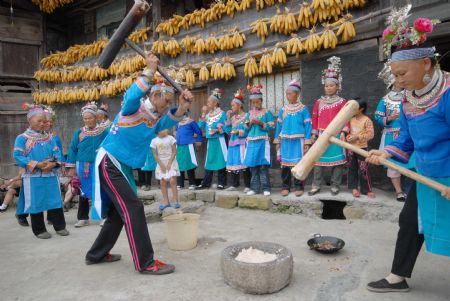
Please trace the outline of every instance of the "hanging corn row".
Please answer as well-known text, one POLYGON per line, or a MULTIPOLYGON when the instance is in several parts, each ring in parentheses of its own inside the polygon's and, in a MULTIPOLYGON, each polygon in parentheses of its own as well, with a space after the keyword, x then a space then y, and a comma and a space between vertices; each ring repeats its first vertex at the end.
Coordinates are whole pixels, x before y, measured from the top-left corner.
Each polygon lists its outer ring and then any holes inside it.
MULTIPOLYGON (((40 63, 45 68, 53 68, 57 66, 66 65, 70 65, 82 60, 89 56, 98 56, 106 46, 108 43, 108 38, 103 38, 91 44, 76 45, 72 46, 63 52, 58 52, 50 55, 42 59, 40 63)), ((151 29, 148 27, 136 31, 132 33, 129 37, 133 42, 138 43, 148 40, 148 31, 151 29)))
POLYGON ((236 27, 230 30, 224 31, 221 36, 217 37, 215 33, 211 33, 209 37, 205 40, 199 36, 192 37, 188 35, 181 40, 181 46, 173 37, 168 41, 163 40, 161 38, 154 42, 152 48, 152 52, 159 54, 163 54, 175 57, 179 55, 182 51, 183 48, 187 53, 199 55, 205 53, 214 53, 220 50, 231 50, 231 49, 243 47, 246 40, 245 34, 240 32, 236 27))
POLYGON ((83 101, 97 101, 102 97, 112 97, 122 93, 130 87, 137 77, 139 73, 135 73, 126 77, 119 77, 113 80, 103 82, 99 85, 87 85, 79 88, 77 87, 67 87, 60 89, 52 89, 44 91, 39 90, 32 93, 32 96, 35 102, 46 104, 53 104, 57 103, 62 104, 73 103, 83 101))
POLYGON ((39 6, 40 10, 46 13, 51 13, 56 9, 60 7, 64 6, 73 2, 75 1, 73 0, 32 0, 32 4, 33 3, 38 6, 39 6))
POLYGON ((311 4, 305 1, 300 5, 300 9, 298 13, 294 14, 287 8, 283 11, 277 8, 277 14, 270 18, 265 18, 254 21, 250 24, 251 32, 256 33, 263 43, 264 43, 270 32, 278 33, 288 35, 297 31, 302 28, 308 29, 314 26, 318 23, 329 22, 333 20, 336 21, 343 15, 346 10, 356 7, 362 7, 366 4, 367 0, 313 0, 311 4))
POLYGON ((286 0, 243 0, 239 1, 233 0, 216 0, 210 7, 209 9, 199 9, 183 16, 175 15, 171 18, 160 23, 156 28, 156 32, 162 32, 169 36, 173 36, 179 33, 180 29, 188 30, 192 26, 197 25, 204 29, 206 23, 210 22, 214 22, 222 19, 223 15, 227 15, 233 18, 236 12, 242 12, 250 8, 253 2, 256 2, 255 6, 258 11, 267 7, 274 6, 272 5, 286 3, 286 0))
MULTIPOLYGON (((366 0, 350 0, 342 2, 339 0, 313 0, 312 5, 305 1, 300 5, 300 10, 297 14, 293 14, 290 9, 286 8, 282 10, 278 8, 276 13, 273 17, 260 19, 255 21, 250 24, 250 29, 252 33, 256 33, 263 43, 264 43, 270 32, 288 35, 296 32, 302 28, 310 28, 319 22, 337 21, 343 15, 345 7, 351 8, 356 7, 361 7, 365 5, 366 0)), ((168 55, 173 58, 177 56, 181 53, 183 48, 187 53, 199 55, 205 53, 214 53, 220 50, 227 50, 242 47, 246 39, 245 34, 239 31, 235 28, 228 33, 218 37, 212 32, 208 38, 203 39, 198 36, 194 37, 187 35, 181 40, 180 44, 173 38, 168 41, 161 38, 153 44, 152 51, 158 54, 168 55)))
POLYGON ((253 77, 259 74, 270 74, 273 70, 273 66, 278 65, 282 67, 286 64, 287 60, 286 54, 299 56, 303 52, 311 53, 323 49, 333 49, 337 46, 338 42, 337 36, 341 36, 342 42, 346 43, 351 39, 356 36, 356 32, 353 23, 350 21, 352 17, 349 13, 340 20, 332 24, 324 24, 324 29, 319 35, 314 26, 310 31, 308 36, 300 39, 296 34, 292 34, 292 37, 288 41, 277 43, 272 51, 266 48, 262 53, 258 68, 255 57, 251 53, 247 54, 244 70, 245 76, 249 77, 253 77), (334 32, 337 28, 337 33, 334 32))
POLYGON ((96 64, 87 66, 71 66, 58 69, 49 69, 39 70, 35 72, 34 77, 38 81, 42 80, 47 82, 60 83, 83 81, 97 81, 102 80, 112 75, 118 76, 133 73, 142 70, 145 66, 145 61, 141 56, 137 55, 133 57, 129 56, 121 59, 116 59, 109 69, 106 70, 101 68, 96 64))

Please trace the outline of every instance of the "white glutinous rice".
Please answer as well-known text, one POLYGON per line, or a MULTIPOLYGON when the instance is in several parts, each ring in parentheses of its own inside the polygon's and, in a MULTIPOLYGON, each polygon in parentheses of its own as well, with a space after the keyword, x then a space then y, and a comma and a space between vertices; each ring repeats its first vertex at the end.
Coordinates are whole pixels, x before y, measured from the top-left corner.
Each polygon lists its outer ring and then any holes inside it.
POLYGON ((263 263, 273 261, 278 257, 274 254, 264 252, 258 249, 255 249, 252 247, 249 248, 241 250, 238 255, 235 259, 238 261, 248 263, 263 263))

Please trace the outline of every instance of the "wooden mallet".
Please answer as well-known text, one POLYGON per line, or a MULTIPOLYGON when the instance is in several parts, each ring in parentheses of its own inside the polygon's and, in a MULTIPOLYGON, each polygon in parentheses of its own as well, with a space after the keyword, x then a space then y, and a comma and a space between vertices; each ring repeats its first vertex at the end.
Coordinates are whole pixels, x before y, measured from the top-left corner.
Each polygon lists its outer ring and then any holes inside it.
MULTIPOLYGON (((305 180, 315 164, 320 158, 330 145, 332 143, 349 150, 364 157, 368 157, 368 152, 341 140, 335 137, 340 133, 344 127, 357 112, 359 108, 358 103, 354 100, 350 100, 346 104, 335 117, 325 130, 321 134, 315 142, 297 165, 292 168, 292 173, 298 180, 305 180)), ((381 157, 380 163, 387 167, 392 169, 406 176, 432 188, 442 192, 447 188, 446 186, 433 180, 398 165, 381 157)))

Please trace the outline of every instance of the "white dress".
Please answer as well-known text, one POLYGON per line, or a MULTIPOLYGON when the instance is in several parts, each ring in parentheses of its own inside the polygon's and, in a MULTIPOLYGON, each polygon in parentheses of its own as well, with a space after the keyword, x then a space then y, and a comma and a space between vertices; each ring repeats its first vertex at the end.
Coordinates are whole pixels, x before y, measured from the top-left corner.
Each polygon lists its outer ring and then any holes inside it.
MULTIPOLYGON (((172 146, 176 143, 176 139, 172 136, 168 135, 167 137, 161 138, 157 137, 152 140, 150 146, 153 150, 154 148, 161 162, 166 166, 169 160, 172 155, 172 146)), ((170 168, 166 173, 163 173, 158 163, 155 172, 155 178, 159 180, 163 179, 166 180, 170 180, 170 178, 176 176, 180 176, 179 167, 177 161, 175 157, 170 168)))

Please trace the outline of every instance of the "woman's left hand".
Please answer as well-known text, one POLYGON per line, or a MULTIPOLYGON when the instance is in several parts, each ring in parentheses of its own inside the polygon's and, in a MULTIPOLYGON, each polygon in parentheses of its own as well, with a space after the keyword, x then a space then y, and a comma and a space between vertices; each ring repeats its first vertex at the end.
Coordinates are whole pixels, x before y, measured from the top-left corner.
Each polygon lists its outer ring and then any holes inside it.
POLYGON ((194 97, 191 91, 190 91, 186 89, 180 94, 179 99, 179 106, 182 110, 187 111, 190 107, 191 104, 194 97))

